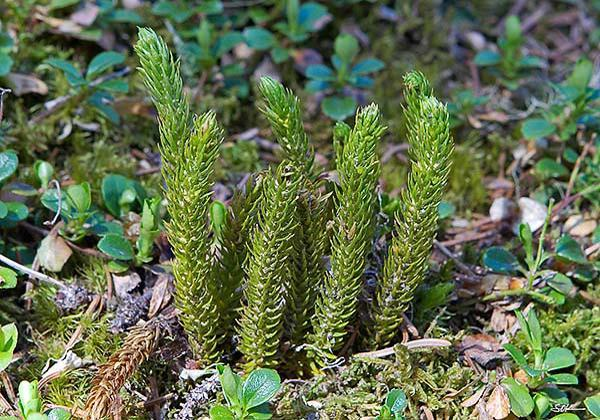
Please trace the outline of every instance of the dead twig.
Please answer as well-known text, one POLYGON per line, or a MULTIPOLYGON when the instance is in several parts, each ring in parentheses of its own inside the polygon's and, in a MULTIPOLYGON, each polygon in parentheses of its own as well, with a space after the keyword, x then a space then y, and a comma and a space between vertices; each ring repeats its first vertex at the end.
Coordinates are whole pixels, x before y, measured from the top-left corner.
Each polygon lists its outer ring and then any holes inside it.
MULTIPOLYGON (((412 350, 426 348, 439 348, 448 347, 453 344, 447 340, 439 339, 424 338, 424 339, 413 340, 405 343, 399 344, 405 347, 409 350, 412 350)), ((389 356, 395 353, 395 346, 384 348, 384 349, 368 352, 364 352, 355 354, 354 357, 372 358, 380 358, 389 356)))

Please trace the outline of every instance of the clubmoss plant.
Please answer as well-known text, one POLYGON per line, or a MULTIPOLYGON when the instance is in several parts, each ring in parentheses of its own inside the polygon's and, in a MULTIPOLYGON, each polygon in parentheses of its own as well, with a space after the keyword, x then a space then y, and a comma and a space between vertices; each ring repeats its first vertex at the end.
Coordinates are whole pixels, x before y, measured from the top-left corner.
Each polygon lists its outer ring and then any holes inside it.
MULTIPOLYGON (((158 112, 160 125, 162 168, 171 220, 165 224, 174 255, 175 303, 197 361, 205 365, 215 362, 223 351, 222 342, 237 331, 244 368, 248 371, 261 367, 274 367, 286 349, 307 350, 292 358, 302 370, 306 366, 319 370, 333 363, 352 328, 358 333, 357 313, 379 208, 378 187, 380 164, 377 154, 378 143, 385 130, 378 107, 373 104, 358 110, 353 128, 339 121, 334 130, 335 164, 339 181, 334 183, 321 176, 314 163, 314 154, 302 122, 300 101, 291 92, 273 79, 263 78, 257 87, 263 99, 259 108, 269 122, 281 149, 282 161, 278 166, 253 175, 243 191, 236 191, 229 205, 211 200, 212 177, 223 135, 212 112, 193 117, 183 91, 178 66, 163 41, 151 30, 141 28, 136 49, 140 58, 141 70, 158 112)), ((404 77, 407 88, 407 116, 412 168, 396 221, 397 228, 379 282, 371 314, 371 336, 365 338, 376 346, 387 345, 392 342, 416 288, 423 280, 437 224, 437 211, 448 176, 452 148, 446 107, 433 97, 427 81, 421 73, 410 73, 404 77)))
POLYGON ((216 288, 211 276, 212 264, 207 224, 214 166, 224 134, 216 122, 215 114, 211 112, 192 118, 186 97, 183 93, 182 82, 178 67, 163 40, 149 29, 140 29, 138 42, 135 47, 140 60, 140 70, 158 112, 161 142, 162 172, 166 185, 167 208, 171 218, 166 227, 175 258, 173 269, 176 284, 175 305, 180 311, 180 318, 196 357, 203 363, 214 362, 218 357, 218 329, 220 316, 215 297, 216 288))
POLYGON ((381 122, 379 108, 375 105, 370 105, 358 111, 354 128, 340 122, 335 127, 335 137, 336 163, 340 184, 335 191, 336 204, 331 245, 331 271, 325 276, 321 294, 317 301, 315 315, 313 319, 313 333, 309 338, 312 357, 318 365, 324 366, 335 359, 335 353, 342 345, 349 324, 353 321, 358 305, 358 296, 362 289, 363 275, 372 241, 377 203, 377 185, 380 172, 380 164, 377 155, 378 142, 385 129, 381 122))
POLYGON ((373 312, 372 338, 377 346, 386 346, 393 340, 403 319, 402 315, 413 298, 415 290, 424 280, 438 220, 438 208, 449 175, 453 145, 449 132, 449 116, 445 106, 434 97, 429 83, 420 72, 411 72, 405 76, 407 106, 404 110, 407 118, 408 132, 408 140, 410 145, 411 167, 406 187, 401 198, 402 206, 396 217, 396 231, 378 283, 373 312))

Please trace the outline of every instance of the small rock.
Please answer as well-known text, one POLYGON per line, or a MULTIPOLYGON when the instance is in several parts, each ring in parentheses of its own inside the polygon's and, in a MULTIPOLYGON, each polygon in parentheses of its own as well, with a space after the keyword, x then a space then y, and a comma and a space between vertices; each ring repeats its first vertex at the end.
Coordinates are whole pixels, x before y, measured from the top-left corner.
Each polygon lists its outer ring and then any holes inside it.
POLYGON ((486 40, 484 36, 479 32, 473 31, 469 31, 464 34, 465 39, 470 46, 476 51, 480 51, 484 49, 486 45, 486 40))
POLYGON ((505 197, 497 197, 493 202, 490 208, 489 213, 490 217, 492 221, 499 221, 509 219, 511 216, 514 205, 512 201, 505 197))
MULTIPOLYGON (((548 209, 545 205, 541 204, 534 200, 527 197, 523 197, 519 199, 518 203, 521 213, 521 223, 525 223, 529 225, 529 226, 533 233, 543 226, 546 218, 548 209)), ((518 225, 517 228, 518 231, 518 225)))

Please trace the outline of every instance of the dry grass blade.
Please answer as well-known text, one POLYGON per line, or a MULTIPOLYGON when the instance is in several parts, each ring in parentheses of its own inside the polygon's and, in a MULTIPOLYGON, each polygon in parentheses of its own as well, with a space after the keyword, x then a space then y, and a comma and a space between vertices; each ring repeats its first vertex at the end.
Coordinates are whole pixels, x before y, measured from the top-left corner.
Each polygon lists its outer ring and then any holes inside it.
POLYGON ((85 406, 86 418, 93 420, 98 420, 106 416, 113 415, 117 406, 118 395, 121 388, 143 362, 147 360, 157 346, 160 336, 160 329, 156 322, 149 322, 144 325, 139 325, 132 328, 126 338, 122 348, 112 355, 106 363, 100 366, 98 372, 92 382, 92 388, 85 406))

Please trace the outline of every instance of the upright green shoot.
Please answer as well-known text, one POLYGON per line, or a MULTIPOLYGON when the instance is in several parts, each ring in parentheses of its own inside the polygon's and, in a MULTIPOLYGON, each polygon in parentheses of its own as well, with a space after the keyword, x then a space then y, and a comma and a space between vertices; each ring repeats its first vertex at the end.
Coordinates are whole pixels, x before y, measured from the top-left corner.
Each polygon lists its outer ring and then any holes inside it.
POLYGON ((407 186, 401 197, 402 204, 396 218, 396 232, 391 244, 379 281, 374 303, 372 333, 372 338, 377 346, 385 346, 390 344, 396 335, 403 320, 402 315, 413 298, 415 290, 423 281, 428 267, 428 262, 433 242, 438 226, 438 209, 450 170, 453 144, 449 131, 449 117, 445 106, 434 97, 428 82, 420 72, 410 72, 405 77, 407 106, 404 110, 407 116, 409 151, 411 158, 411 171, 408 178, 407 186))
POLYGON ((171 219, 166 225, 168 235, 175 257, 173 268, 175 279, 175 305, 180 312, 180 318, 194 353, 200 362, 206 364, 216 361, 219 355, 219 311, 214 295, 216 288, 212 277, 210 244, 207 223, 214 167, 223 135, 212 112, 192 118, 187 100, 183 93, 182 82, 178 66, 163 40, 150 29, 139 29, 139 42, 134 46, 140 60, 140 70, 158 112, 161 142, 162 172, 166 185, 167 208, 171 219))

